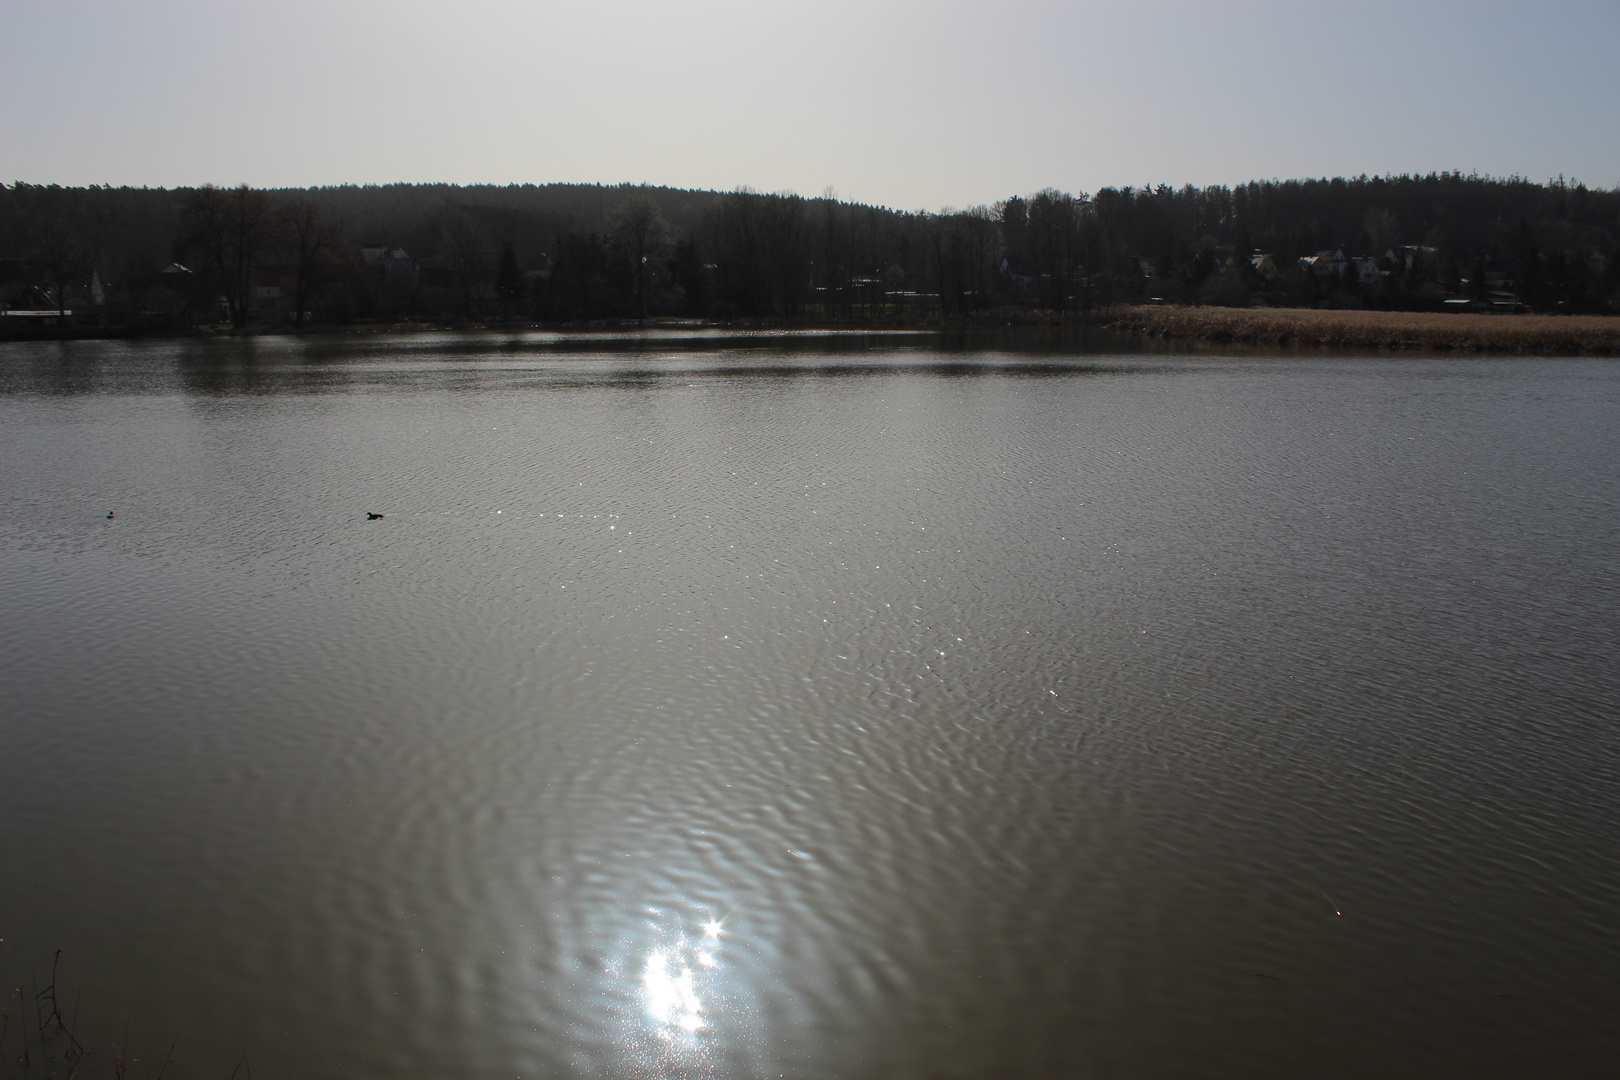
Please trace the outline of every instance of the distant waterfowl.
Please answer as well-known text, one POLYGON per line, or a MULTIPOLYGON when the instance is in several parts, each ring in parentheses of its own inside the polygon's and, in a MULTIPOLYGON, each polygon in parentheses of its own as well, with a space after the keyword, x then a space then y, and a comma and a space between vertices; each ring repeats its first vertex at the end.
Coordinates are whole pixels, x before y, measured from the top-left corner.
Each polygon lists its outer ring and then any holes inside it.
MULTIPOLYGON (((368 520, 376 520, 384 518, 385 515, 378 513, 374 513, 368 512, 367 515, 368 520)), ((110 513, 108 517, 112 517, 110 513)))
POLYGON ((107 519, 110 520, 114 519, 114 514, 111 510, 107 515, 107 519))

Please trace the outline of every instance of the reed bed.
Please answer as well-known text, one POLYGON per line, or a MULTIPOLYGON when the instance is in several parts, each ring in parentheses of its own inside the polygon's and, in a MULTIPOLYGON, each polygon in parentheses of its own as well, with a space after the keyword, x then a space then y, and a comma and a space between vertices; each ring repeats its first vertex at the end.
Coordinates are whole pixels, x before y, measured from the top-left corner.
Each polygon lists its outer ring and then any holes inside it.
MULTIPOLYGON (((13 987, 0 1003, 0 1075, 9 1080, 82 1080, 97 1055, 77 1035, 81 991, 76 988, 70 1008, 71 1017, 64 1014, 58 975, 62 952, 59 948, 53 955, 49 980, 42 986, 37 975, 31 975, 28 985, 13 987)), ((115 1045, 107 1062, 112 1080, 163 1080, 173 1056, 179 1033, 173 1037, 156 1073, 151 1072, 149 1060, 139 1074, 131 1068, 139 1060, 131 1056, 129 1029, 126 1024, 122 1043, 115 1045)), ((231 1080, 248 1064, 244 1056, 231 1075, 231 1080)), ((251 1080, 250 1069, 243 1080, 251 1080)))
POLYGON ((1114 306, 1099 314, 1097 321, 1114 329, 1170 338, 1187 338, 1275 345, 1307 345, 1560 354, 1620 355, 1620 316, 1401 312, 1397 311, 1157 306, 1114 306))

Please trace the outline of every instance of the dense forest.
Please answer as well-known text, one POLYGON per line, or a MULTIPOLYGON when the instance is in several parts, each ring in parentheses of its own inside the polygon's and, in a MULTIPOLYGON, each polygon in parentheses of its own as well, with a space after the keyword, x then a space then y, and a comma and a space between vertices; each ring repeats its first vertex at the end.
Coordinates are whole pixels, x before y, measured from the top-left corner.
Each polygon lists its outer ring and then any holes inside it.
POLYGON ((522 321, 573 324, 666 317, 811 322, 999 318, 1022 309, 1055 317, 1123 302, 1436 310, 1463 307, 1570 312, 1620 311, 1620 191, 1439 172, 1427 175, 1254 182, 1236 187, 1122 187, 1072 195, 1054 188, 963 211, 909 212, 788 193, 694 191, 631 185, 398 185, 277 190, 0 186, 0 307, 13 314, 4 332, 51 323, 54 332, 136 332, 227 325, 242 329, 356 323, 522 321))

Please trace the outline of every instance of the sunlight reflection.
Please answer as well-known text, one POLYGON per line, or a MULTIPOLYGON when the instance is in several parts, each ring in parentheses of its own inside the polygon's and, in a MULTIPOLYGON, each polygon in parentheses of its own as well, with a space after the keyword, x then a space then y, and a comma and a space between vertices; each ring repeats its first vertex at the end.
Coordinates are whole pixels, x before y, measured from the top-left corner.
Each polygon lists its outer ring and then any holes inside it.
POLYGON ((693 983, 694 974, 690 966, 681 966, 677 975, 672 964, 680 964, 680 959, 656 950, 649 956, 643 978, 643 985, 647 993, 648 1011, 659 1022, 691 1032, 702 1030, 706 1024, 701 1015, 701 1003, 697 996, 693 983))
POLYGON ((703 937, 697 942, 682 941, 670 946, 654 950, 648 955, 642 977, 648 1014, 662 1026, 692 1033, 708 1028, 696 983, 699 974, 693 968, 712 969, 719 967, 715 952, 722 929, 720 922, 710 919, 703 927, 703 937))

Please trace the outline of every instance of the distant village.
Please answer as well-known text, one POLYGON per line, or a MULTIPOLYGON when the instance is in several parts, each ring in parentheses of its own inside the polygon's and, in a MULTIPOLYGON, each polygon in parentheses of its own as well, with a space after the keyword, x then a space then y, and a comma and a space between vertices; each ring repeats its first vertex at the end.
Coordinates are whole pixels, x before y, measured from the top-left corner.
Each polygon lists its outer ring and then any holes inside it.
MULTIPOLYGON (((1296 273, 1309 274, 1317 292, 1316 307, 1377 306, 1393 290, 1390 283, 1413 277, 1434 282, 1427 299, 1437 300, 1443 310, 1525 312, 1529 308, 1516 291, 1523 264, 1518 259, 1484 260, 1448 281, 1423 270, 1440 266, 1441 253, 1437 248, 1419 245, 1391 246, 1378 255, 1347 255, 1343 248, 1324 250, 1295 259, 1296 273), (1345 303, 1359 299, 1361 304, 1345 303)), ((1142 280, 1145 303, 1167 303, 1157 285, 1160 279, 1155 259, 1133 255, 1126 271, 1142 280)), ((1254 278, 1270 287, 1283 280, 1285 271, 1271 254, 1256 251, 1247 258, 1254 278)), ((1607 271, 1608 259, 1602 251, 1586 252, 1586 269, 1599 278, 1607 271)), ((1251 297, 1250 306, 1271 306, 1264 288, 1251 297)))

